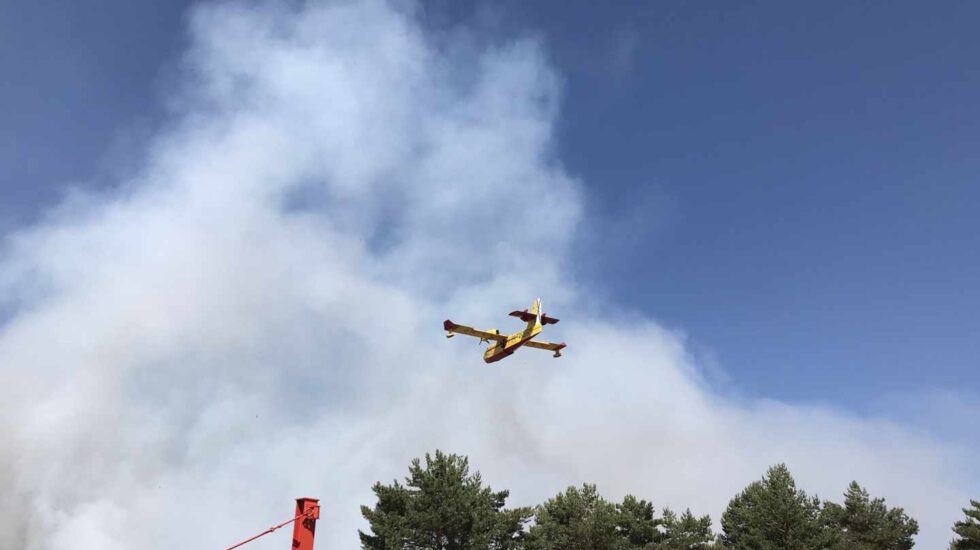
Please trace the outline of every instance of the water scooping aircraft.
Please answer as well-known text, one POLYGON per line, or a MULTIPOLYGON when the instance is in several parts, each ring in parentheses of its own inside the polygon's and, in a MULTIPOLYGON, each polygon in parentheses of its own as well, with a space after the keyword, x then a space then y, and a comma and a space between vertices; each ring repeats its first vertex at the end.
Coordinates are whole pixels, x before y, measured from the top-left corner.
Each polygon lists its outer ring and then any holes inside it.
POLYGON ((444 328, 447 332, 446 337, 450 338, 457 334, 462 334, 479 338, 481 342, 491 343, 484 353, 484 362, 493 363, 513 354, 516 349, 522 346, 553 351, 555 359, 561 356, 561 350, 566 347, 566 343, 559 343, 542 342, 531 340, 541 332, 544 325, 556 324, 559 320, 542 313, 540 299, 536 299, 529 310, 513 311, 508 315, 522 319, 526 324, 524 330, 508 335, 501 334, 497 329, 485 330, 478 330, 471 327, 457 324, 449 320, 444 321, 444 328))

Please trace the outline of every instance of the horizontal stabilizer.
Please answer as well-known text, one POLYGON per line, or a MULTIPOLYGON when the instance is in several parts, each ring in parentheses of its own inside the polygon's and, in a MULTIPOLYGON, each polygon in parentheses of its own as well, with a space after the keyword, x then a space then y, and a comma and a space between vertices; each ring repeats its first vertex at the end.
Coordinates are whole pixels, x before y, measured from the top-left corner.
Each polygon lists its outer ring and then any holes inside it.
MULTIPOLYGON (((521 311, 513 311, 508 315, 519 318, 525 322, 530 322, 534 321, 536 316, 526 310, 521 311)), ((541 325, 555 324, 559 322, 559 319, 550 317, 545 314, 541 316, 541 325)))
POLYGON ((508 314, 511 316, 519 318, 525 322, 530 322, 534 320, 536 316, 530 313, 526 310, 521 311, 515 310, 508 314))

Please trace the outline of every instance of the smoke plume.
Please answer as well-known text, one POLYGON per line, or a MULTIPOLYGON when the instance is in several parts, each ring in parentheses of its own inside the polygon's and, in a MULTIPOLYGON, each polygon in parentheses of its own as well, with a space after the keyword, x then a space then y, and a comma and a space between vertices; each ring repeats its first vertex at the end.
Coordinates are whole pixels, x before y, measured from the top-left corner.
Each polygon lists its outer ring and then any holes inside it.
MULTIPOLYGON (((8 236, 0 260, 0 484, 0 547, 39 550, 221 548, 288 516, 298 495, 323 499, 317 546, 355 549, 360 504, 371 504, 371 483, 404 476, 409 459, 436 448, 469 455, 491 486, 512 489, 512 505, 538 502, 569 485, 592 480, 611 499, 630 491, 656 503, 718 515, 732 495, 774 463, 786 461, 803 487, 835 499, 853 478, 921 520, 921 546, 939 548, 977 479, 968 473, 970 450, 885 419, 857 417, 828 407, 727 399, 704 383, 682 337, 620 304, 599 303, 576 280, 571 238, 584 216, 582 187, 554 155, 553 131, 559 111, 560 80, 534 39, 487 43, 460 29, 432 29, 420 23, 420 8, 367 1, 316 3, 300 8, 215 3, 193 9, 180 86, 168 100, 171 117, 158 132, 137 175, 98 194, 77 194, 36 223, 8 236), (529 349, 495 366, 484 366, 474 340, 442 338, 443 318, 490 328, 538 296, 563 321, 549 333, 570 344, 563 359, 529 349)), ((281 548, 275 534, 254 547, 281 548)))

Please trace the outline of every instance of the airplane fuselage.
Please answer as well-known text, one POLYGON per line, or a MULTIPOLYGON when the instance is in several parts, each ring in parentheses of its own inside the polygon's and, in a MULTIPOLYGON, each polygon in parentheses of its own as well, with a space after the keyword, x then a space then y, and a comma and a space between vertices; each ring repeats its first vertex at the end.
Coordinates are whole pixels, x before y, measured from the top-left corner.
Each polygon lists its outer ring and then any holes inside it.
POLYGON ((462 334, 480 339, 481 343, 485 342, 489 344, 484 353, 484 362, 493 363, 511 355, 519 348, 525 346, 535 349, 541 349, 553 352, 553 358, 561 357, 561 350, 567 346, 563 343, 545 342, 533 339, 543 330, 543 326, 558 323, 558 319, 548 316, 542 311, 540 299, 536 299, 529 309, 511 311, 509 316, 518 318, 525 323, 524 329, 509 335, 502 334, 496 329, 480 330, 472 327, 455 323, 447 318, 443 323, 443 328, 446 332, 445 336, 450 339, 457 334, 462 334))
POLYGON ((514 333, 508 336, 505 342, 493 341, 484 354, 484 361, 487 363, 493 363, 513 354, 515 350, 520 347, 540 333, 542 329, 542 324, 530 325, 520 332, 514 333))

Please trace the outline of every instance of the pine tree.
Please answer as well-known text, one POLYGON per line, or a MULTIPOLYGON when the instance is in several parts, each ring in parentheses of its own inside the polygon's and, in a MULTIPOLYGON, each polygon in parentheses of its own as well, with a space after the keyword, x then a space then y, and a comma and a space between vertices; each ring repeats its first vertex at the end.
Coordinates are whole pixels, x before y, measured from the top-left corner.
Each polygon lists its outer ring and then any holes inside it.
POLYGON ((804 491, 798 490, 788 469, 783 463, 770 468, 762 480, 754 482, 732 499, 722 517, 721 522, 723 530, 722 541, 725 547, 750 550, 806 550, 826 548, 830 542, 829 534, 820 520, 820 501, 815 497, 808 497, 804 491))
POLYGON ((663 519, 656 518, 651 502, 627 495, 621 504, 611 504, 598 494, 594 485, 585 484, 582 488, 571 487, 537 508, 534 525, 530 530, 524 547, 528 550, 708 550, 715 547, 713 543, 716 538, 711 529, 710 516, 697 518, 688 510, 679 517, 668 509, 664 510, 663 519))
POLYGON ((525 524, 531 516, 531 510, 526 508, 508 510, 503 507, 509 491, 494 492, 488 487, 484 487, 479 472, 470 475, 468 458, 436 451, 435 458, 426 453, 424 468, 419 459, 413 460, 404 486, 396 481, 389 485, 375 484, 373 490, 378 500, 374 508, 361 507, 362 515, 369 521, 371 534, 359 531, 362 548, 373 550, 502 550, 519 548, 525 524))
POLYGON ((715 548, 714 542, 716 538, 711 529, 711 520, 709 516, 695 517, 688 508, 679 518, 671 509, 665 508, 663 512, 664 538, 661 542, 652 546, 652 550, 704 550, 715 548))
POLYGON ((860 487, 856 482, 852 482, 846 492, 843 506, 828 502, 824 504, 822 515, 824 522, 835 534, 834 548, 845 550, 910 550, 914 545, 913 536, 918 533, 918 525, 916 521, 905 514, 902 508, 889 509, 882 498, 871 499, 867 491, 860 487))
POLYGON ((963 511, 967 517, 963 521, 958 521, 954 524, 953 531, 957 534, 959 538, 950 543, 950 550, 980 550, 980 501, 970 500, 971 508, 965 508, 963 511))
POLYGON ((617 506, 618 517, 617 522, 617 530, 620 537, 624 539, 626 548, 635 549, 645 549, 664 538, 659 528, 664 522, 654 517, 654 509, 652 503, 638 499, 631 495, 627 495, 621 504, 617 506))
POLYGON ((535 516, 535 523, 528 532, 526 548, 530 550, 622 550, 628 547, 624 537, 620 536, 619 527, 621 517, 617 506, 603 499, 597 492, 595 485, 586 484, 580 489, 571 486, 563 493, 557 495, 538 507, 535 516))

